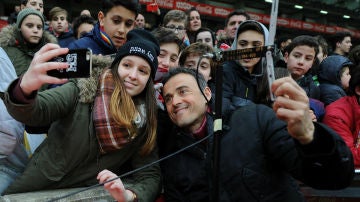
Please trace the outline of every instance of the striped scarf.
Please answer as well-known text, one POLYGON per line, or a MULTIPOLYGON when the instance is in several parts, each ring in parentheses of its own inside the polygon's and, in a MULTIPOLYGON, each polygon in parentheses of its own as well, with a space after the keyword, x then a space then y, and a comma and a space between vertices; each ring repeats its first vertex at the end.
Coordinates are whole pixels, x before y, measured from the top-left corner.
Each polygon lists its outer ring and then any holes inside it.
POLYGON ((112 93, 115 89, 112 73, 108 68, 100 77, 98 91, 96 95, 95 100, 93 114, 93 118, 94 126, 96 130, 96 135, 100 146, 100 150, 102 154, 120 149, 129 143, 133 139, 136 137, 136 134, 131 134, 129 130, 115 122, 109 110, 110 101, 112 93))

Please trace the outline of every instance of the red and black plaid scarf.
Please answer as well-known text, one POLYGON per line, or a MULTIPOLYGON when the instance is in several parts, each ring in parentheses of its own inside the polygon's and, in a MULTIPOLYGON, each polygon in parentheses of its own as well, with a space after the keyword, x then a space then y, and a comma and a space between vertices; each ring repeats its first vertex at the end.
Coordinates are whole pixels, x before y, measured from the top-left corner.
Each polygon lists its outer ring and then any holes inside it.
POLYGON ((109 111, 110 99, 115 87, 111 70, 107 69, 100 77, 99 86, 96 94, 94 106, 93 115, 94 126, 96 130, 96 134, 100 147, 101 153, 105 153, 113 151, 120 149, 124 146, 131 141, 130 131, 126 128, 116 123, 109 111))

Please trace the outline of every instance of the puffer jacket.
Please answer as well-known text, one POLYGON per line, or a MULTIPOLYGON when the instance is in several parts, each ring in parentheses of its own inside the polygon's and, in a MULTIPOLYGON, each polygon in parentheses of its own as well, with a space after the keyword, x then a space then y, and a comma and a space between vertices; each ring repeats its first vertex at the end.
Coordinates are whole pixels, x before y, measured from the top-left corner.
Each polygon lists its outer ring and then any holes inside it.
MULTIPOLYGON (((106 43, 102 38, 100 30, 100 26, 98 22, 94 27, 92 31, 88 33, 81 38, 69 44, 68 47, 69 49, 88 48, 92 49, 92 53, 97 55, 99 54, 104 55, 108 55, 113 54, 117 52, 116 48, 111 41, 110 39, 110 44, 106 43)), ((108 37, 104 32, 103 34, 107 37, 108 37)))
MULTIPOLYGON (((22 105, 16 104, 11 101, 7 92, 5 95, 5 102, 10 114, 16 119, 29 125, 34 126, 53 123, 49 129, 47 138, 33 154, 32 158, 22 176, 6 190, 6 194, 20 192, 32 191, 42 189, 68 188, 73 187, 87 186, 97 184, 96 176, 102 169, 108 169, 118 174, 123 174, 131 170, 141 167, 158 159, 156 150, 145 156, 141 156, 139 152, 146 139, 145 128, 141 128, 136 138, 121 149, 111 153, 101 154, 93 122, 93 117, 92 109, 97 90, 99 76, 102 72, 103 68, 110 66, 111 58, 97 57, 93 56, 93 69, 91 77, 76 80, 72 80, 62 86, 44 91, 38 93, 35 99, 31 103, 22 105)), ((160 167, 156 164, 151 166, 122 179, 126 187, 136 193, 140 201, 153 201, 158 193, 160 185, 160 167)), ((16 81, 12 83, 16 85, 16 81)))
POLYGON ((26 42, 21 35, 20 31, 15 25, 9 25, 6 27, 4 27, 0 33, 0 46, 4 49, 11 61, 15 68, 16 72, 18 76, 24 73, 28 68, 30 64, 32 59, 37 51, 43 46, 48 43, 53 43, 57 44, 57 39, 47 31, 44 31, 43 36, 39 43, 36 45, 31 45, 26 42))
POLYGON ((352 65, 351 61, 347 58, 343 56, 339 55, 331 55, 333 56, 329 56, 320 63, 319 67, 319 71, 320 93, 320 101, 321 101, 326 105, 327 105, 346 95, 346 93, 341 84, 340 73, 341 69, 345 66, 350 66, 352 65))

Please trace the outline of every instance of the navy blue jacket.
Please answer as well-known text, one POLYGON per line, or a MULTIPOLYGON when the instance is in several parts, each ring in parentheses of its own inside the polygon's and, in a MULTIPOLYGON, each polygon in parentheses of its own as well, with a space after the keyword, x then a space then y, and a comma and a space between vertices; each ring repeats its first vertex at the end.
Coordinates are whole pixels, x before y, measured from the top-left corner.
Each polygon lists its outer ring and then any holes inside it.
POLYGON ((297 82, 305 91, 308 97, 311 98, 319 100, 320 98, 320 87, 316 85, 312 77, 313 77, 310 73, 306 74, 301 78, 297 80, 297 82))
MULTIPOLYGON (((262 79, 262 72, 258 72, 254 74, 250 74, 246 69, 240 66, 237 62, 233 61, 228 61, 223 64, 223 91, 222 98, 223 96, 222 103, 222 109, 223 115, 231 111, 240 106, 243 106, 250 103, 255 101, 257 97, 257 90, 259 81, 262 79)), ((257 71, 257 68, 253 69, 257 71)))
MULTIPOLYGON (((83 48, 90 48, 92 51, 92 53, 97 55, 99 54, 106 55, 113 54, 117 52, 117 50, 113 44, 109 44, 104 41, 101 36, 100 28, 99 23, 97 23, 92 31, 88 33, 81 38, 68 45, 69 50, 70 49, 83 48)), ((103 34, 107 35, 104 33, 103 33, 103 34)))
POLYGON ((320 101, 321 101, 326 105, 327 105, 346 95, 346 93, 341 84, 340 73, 341 69, 345 66, 350 66, 352 65, 351 61, 347 58, 343 56, 339 55, 331 55, 333 56, 329 56, 320 63, 319 68, 320 95, 320 101))
POLYGON ((70 28, 68 32, 65 32, 63 33, 56 38, 58 38, 58 42, 61 48, 62 47, 68 47, 70 43, 74 42, 76 40, 74 36, 73 32, 70 28))
MULTIPOLYGON (((219 184, 220 190, 220 201, 244 201, 248 202, 257 201, 304 201, 304 197, 299 190, 298 184, 293 178, 297 179, 308 185, 318 189, 340 189, 349 185, 353 178, 354 168, 352 154, 342 139, 334 132, 323 124, 315 123, 314 141, 307 145, 302 145, 289 135, 286 128, 286 123, 277 119, 272 109, 262 105, 249 104, 234 111, 229 120, 225 119, 221 141, 219 184)), ((210 138, 162 162, 161 165, 164 182, 164 189, 167 202, 178 201, 184 201, 209 202, 212 191, 211 181, 212 167, 212 151, 213 147, 212 140, 213 121, 211 116, 207 116, 207 127, 210 138)), ((162 155, 166 155, 192 144, 196 141, 193 136, 175 127, 160 137, 166 138, 159 146, 162 150, 162 155)))

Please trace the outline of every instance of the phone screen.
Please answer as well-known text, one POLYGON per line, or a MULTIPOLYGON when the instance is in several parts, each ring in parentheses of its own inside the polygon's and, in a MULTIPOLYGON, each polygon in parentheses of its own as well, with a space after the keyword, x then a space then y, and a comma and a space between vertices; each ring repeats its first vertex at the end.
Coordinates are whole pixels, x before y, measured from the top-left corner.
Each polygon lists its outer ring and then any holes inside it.
POLYGON ((47 72, 48 75, 53 76, 59 78, 83 78, 90 77, 90 76, 92 69, 92 51, 89 49, 72 49, 66 54, 54 58, 50 61, 61 62, 67 62, 70 66, 66 69, 51 70, 47 72))

